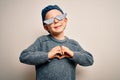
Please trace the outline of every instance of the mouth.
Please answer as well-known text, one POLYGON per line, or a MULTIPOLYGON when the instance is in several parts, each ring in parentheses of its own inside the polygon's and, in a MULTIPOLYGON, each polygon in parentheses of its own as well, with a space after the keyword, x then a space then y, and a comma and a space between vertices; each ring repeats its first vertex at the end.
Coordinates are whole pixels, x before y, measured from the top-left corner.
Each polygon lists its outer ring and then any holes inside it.
POLYGON ((53 28, 57 29, 61 27, 62 26, 56 26, 53 28))

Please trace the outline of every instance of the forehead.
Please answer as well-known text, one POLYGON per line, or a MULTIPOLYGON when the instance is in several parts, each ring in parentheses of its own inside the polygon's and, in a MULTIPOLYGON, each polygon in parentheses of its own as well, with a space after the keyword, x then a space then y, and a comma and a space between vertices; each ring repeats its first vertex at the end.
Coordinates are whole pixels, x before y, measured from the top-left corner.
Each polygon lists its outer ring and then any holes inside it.
POLYGON ((56 17, 57 15, 61 15, 62 13, 58 10, 54 9, 49 11, 48 11, 45 17, 45 19, 52 18, 52 17, 56 17))

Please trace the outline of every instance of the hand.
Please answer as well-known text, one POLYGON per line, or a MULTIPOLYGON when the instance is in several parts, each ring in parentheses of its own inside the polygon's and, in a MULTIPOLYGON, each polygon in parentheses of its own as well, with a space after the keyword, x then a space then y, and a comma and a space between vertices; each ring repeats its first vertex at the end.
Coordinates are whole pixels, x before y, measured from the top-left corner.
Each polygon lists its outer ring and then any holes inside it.
POLYGON ((57 47, 52 48, 48 54, 48 58, 50 59, 55 58, 59 58, 61 55, 62 57, 61 48, 60 46, 55 46, 57 47))
POLYGON ((62 55, 66 57, 73 57, 74 54, 73 51, 72 51, 68 48, 64 46, 61 46, 62 55))
POLYGON ((48 54, 48 58, 50 59, 55 58, 61 59, 67 57, 73 57, 74 53, 68 48, 64 46, 59 46, 55 47, 52 49, 51 50, 48 54))

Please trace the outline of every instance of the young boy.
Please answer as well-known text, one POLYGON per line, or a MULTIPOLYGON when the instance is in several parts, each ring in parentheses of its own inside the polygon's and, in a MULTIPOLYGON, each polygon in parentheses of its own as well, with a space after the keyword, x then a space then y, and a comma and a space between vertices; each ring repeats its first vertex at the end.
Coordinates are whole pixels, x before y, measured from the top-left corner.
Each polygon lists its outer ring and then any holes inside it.
POLYGON ((75 71, 77 63, 78 64, 82 66, 89 66, 93 64, 93 59, 92 55, 88 52, 84 50, 80 47, 79 43, 74 40, 70 39, 64 35, 64 30, 66 26, 67 22, 66 13, 63 12, 61 8, 56 5, 50 5, 46 7, 42 10, 42 15, 43 25, 45 30, 50 34, 42 36, 37 39, 33 44, 22 52, 20 56, 20 61, 23 63, 34 65, 35 65, 36 69, 36 80, 73 80, 77 79, 75 77, 76 71, 75 71))

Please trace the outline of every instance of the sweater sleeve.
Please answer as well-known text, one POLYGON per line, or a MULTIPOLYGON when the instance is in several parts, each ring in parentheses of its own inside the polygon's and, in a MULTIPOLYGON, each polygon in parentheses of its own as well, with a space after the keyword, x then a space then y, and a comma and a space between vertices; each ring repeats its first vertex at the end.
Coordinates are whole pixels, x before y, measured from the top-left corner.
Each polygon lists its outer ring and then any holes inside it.
POLYGON ((85 66, 89 66, 93 64, 93 57, 89 52, 85 51, 82 51, 78 52, 74 52, 73 60, 80 65, 85 66))
POLYGON ((77 50, 72 52, 74 52, 74 55, 72 59, 73 59, 73 61, 82 66, 88 66, 92 65, 94 61, 93 58, 92 54, 82 49, 80 45, 77 43, 77 50))
POLYGON ((19 58, 20 60, 20 62, 27 64, 35 65, 39 65, 44 63, 48 61, 48 52, 44 52, 40 51, 40 47, 41 45, 39 39, 38 39, 33 43, 35 44, 33 44, 29 47, 27 49, 23 50, 19 58))

